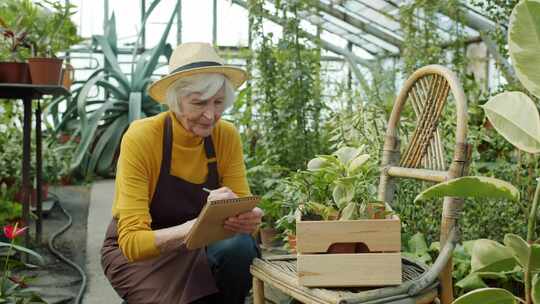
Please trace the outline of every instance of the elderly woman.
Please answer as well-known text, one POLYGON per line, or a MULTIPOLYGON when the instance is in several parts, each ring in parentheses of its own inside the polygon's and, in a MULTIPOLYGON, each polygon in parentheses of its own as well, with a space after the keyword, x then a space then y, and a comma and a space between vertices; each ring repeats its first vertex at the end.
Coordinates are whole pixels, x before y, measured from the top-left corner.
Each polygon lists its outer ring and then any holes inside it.
POLYGON ((226 220, 224 228, 237 232, 234 237, 214 243, 203 249, 189 250, 185 247, 184 240, 206 201, 239 197, 249 195, 240 137, 233 124, 219 119, 235 98, 234 90, 246 80, 246 73, 241 69, 226 65, 208 43, 185 43, 175 49, 169 63, 169 75, 150 85, 149 94, 155 101, 168 103, 169 111, 133 122, 123 136, 117 170, 115 198, 112 209, 113 218, 107 232, 102 251, 102 266, 107 277, 118 294, 129 303, 243 303, 252 283, 248 267, 259 251, 251 235, 261 221, 262 211, 257 208, 226 220), (214 189, 209 193, 203 191, 203 187, 214 189))

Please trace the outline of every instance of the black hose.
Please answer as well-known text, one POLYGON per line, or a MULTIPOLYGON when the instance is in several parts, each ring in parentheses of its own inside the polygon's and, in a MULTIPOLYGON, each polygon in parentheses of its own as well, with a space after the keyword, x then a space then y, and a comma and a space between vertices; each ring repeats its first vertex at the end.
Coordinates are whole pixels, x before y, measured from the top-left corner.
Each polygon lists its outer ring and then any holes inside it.
POLYGON ((72 261, 67 258, 54 247, 54 240, 68 229, 71 227, 73 221, 72 217, 61 205, 57 195, 50 193, 50 195, 54 196, 56 200, 56 204, 67 218, 68 222, 60 229, 51 236, 48 241, 48 247, 49 251, 59 259, 73 268, 78 272, 82 280, 80 289, 75 300, 75 304, 80 304, 84 295, 87 283, 87 277, 83 269, 78 265, 72 261))

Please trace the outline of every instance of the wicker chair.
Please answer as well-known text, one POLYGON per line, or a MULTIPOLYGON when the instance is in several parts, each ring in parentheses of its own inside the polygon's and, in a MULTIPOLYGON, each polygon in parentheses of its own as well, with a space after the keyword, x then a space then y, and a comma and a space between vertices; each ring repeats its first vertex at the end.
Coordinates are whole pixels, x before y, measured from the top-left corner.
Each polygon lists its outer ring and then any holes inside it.
MULTIPOLYGON (((466 142, 467 126, 467 108, 466 99, 461 86, 455 74, 446 68, 438 65, 429 65, 414 72, 404 84, 396 100, 388 123, 382 155, 381 174, 378 195, 379 199, 392 204, 394 196, 394 184, 396 178, 408 178, 425 181, 439 182, 466 175, 470 153, 469 147, 466 142), (437 125, 450 91, 455 101, 457 120, 453 158, 448 166, 445 162, 445 154, 437 125), (398 127, 401 113, 408 100, 416 116, 416 127, 409 137, 408 145, 401 150, 398 135, 398 127)), ((433 303, 450 304, 453 298, 451 270, 452 266, 451 255, 458 238, 457 220, 460 215, 463 204, 462 200, 446 197, 444 201, 440 237, 440 242, 444 245, 434 264, 430 268, 402 257, 402 284, 396 287, 332 289, 302 287, 297 283, 296 262, 295 256, 278 256, 255 260, 252 265, 254 304, 261 304, 265 303, 264 292, 264 283, 269 284, 298 300, 307 303, 433 303)))

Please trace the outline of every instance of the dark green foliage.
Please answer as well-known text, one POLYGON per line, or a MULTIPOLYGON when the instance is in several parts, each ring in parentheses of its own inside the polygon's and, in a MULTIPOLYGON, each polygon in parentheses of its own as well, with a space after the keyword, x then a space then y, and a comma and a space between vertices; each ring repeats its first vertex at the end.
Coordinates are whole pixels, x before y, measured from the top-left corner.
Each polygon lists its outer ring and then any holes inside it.
POLYGON ((252 35, 258 43, 254 52, 254 78, 251 94, 252 100, 252 106, 251 111, 257 115, 251 122, 252 138, 256 137, 256 145, 251 147, 251 156, 259 159, 258 163, 266 159, 269 163, 293 170, 302 168, 313 155, 318 154, 324 149, 320 132, 321 113, 323 108, 320 95, 320 49, 318 45, 307 40, 303 37, 299 27, 298 11, 307 8, 307 1, 284 2, 276 2, 277 14, 286 21, 286 25, 283 29, 283 35, 277 43, 272 42, 272 34, 263 33, 261 16, 256 14, 262 12, 262 1, 250 1, 251 13, 255 15, 252 35))

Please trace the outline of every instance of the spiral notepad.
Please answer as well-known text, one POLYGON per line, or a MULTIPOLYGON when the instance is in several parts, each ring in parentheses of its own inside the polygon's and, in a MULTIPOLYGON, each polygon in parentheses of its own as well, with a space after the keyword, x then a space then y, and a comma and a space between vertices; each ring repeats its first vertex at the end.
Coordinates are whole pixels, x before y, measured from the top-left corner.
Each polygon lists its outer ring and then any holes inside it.
POLYGON ((189 250, 200 248, 214 242, 232 237, 236 233, 223 229, 223 224, 228 217, 234 216, 248 211, 254 208, 260 200, 260 197, 256 196, 249 196, 240 198, 211 201, 206 203, 193 226, 186 237, 186 246, 189 250))

